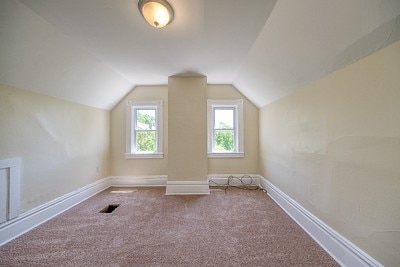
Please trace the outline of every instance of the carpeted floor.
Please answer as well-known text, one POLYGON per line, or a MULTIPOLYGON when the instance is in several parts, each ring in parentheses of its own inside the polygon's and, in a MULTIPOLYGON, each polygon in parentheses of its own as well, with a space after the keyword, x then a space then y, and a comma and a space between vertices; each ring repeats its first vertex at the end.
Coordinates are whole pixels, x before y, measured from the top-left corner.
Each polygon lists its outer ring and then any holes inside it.
POLYGON ((339 266, 336 262, 293 221, 261 190, 250 191, 231 188, 226 191, 220 190, 212 190, 210 196, 165 196, 165 188, 111 188, 100 193, 0 248, 0 266, 339 266), (121 204, 111 213, 98 213, 109 204, 121 204), (128 193, 112 193, 119 190, 132 190, 128 193))

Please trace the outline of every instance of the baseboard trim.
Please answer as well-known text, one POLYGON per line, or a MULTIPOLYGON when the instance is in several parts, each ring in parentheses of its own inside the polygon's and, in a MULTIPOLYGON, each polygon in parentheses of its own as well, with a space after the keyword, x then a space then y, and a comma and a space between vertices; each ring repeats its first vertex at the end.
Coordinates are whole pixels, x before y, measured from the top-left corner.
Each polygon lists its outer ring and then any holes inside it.
POLYGON ((369 266, 384 267, 381 264, 344 237, 331 228, 284 193, 266 179, 264 177, 260 177, 260 185, 277 204, 290 216, 322 247, 342 266, 350 266, 354 267, 363 266, 369 266))
MULTIPOLYGON (((209 185, 212 186, 226 186, 228 182, 228 177, 232 176, 236 178, 241 178, 243 182, 247 185, 251 185, 258 186, 260 185, 260 175, 256 174, 209 174, 208 177, 209 185)), ((230 181, 230 185, 237 186, 239 186, 243 184, 237 179, 233 179, 230 181)))
POLYGON ((209 187, 208 180, 204 181, 167 181, 166 188, 166 195, 208 195, 209 193, 209 187))
MULTIPOLYGON (((210 174, 207 181, 167 181, 167 175, 141 176, 116 176, 104 178, 51 201, 22 214, 11 220, 0 225, 0 246, 10 241, 87 199, 111 186, 125 187, 136 186, 141 186, 146 187, 155 186, 166 187, 166 195, 209 195, 209 185, 213 185, 211 180, 220 184, 226 184, 229 176, 242 177, 242 174, 210 174)), ((348 240, 339 234, 292 199, 263 177, 259 175, 252 174, 253 183, 265 189, 270 197, 280 206, 322 247, 342 266, 373 266, 382 267, 382 265, 348 240)), ((251 178, 245 178, 245 182, 250 182, 251 178)))
POLYGON ((147 176, 114 176, 110 177, 110 186, 121 187, 165 187, 167 183, 167 175, 151 175, 147 176))
POLYGON ((34 228, 85 200, 109 187, 109 177, 97 181, 65 195, 48 202, 20 215, 15 218, 0 225, 0 246, 10 241, 34 228))

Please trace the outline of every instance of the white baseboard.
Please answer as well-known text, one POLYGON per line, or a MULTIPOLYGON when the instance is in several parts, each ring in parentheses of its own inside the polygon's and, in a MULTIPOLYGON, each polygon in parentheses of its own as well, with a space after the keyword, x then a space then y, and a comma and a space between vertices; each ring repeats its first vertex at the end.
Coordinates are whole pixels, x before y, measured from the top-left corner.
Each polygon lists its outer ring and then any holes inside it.
POLYGON ((208 195, 209 193, 209 185, 207 180, 205 181, 167 181, 166 190, 166 195, 208 195))
POLYGON ((334 258, 340 265, 345 266, 357 267, 360 266, 373 266, 382 267, 382 265, 347 239, 342 236, 308 211, 299 204, 284 193, 263 177, 260 177, 260 185, 276 203, 284 209, 288 215, 292 217, 310 236, 334 258))
MULTIPOLYGON (((166 186, 166 195, 178 195, 209 194, 209 184, 214 185, 211 181, 167 181, 167 175, 160 175, 156 176, 119 176, 107 177, 56 199, 20 215, 13 219, 0 225, 0 246, 6 243, 39 225, 111 186, 125 187, 134 186, 166 186)), ((266 190, 271 198, 287 212, 294 220, 342 266, 373 266, 382 267, 382 265, 316 217, 260 175, 251 175, 253 178, 253 183, 260 186, 266 190)), ((220 174, 210 174, 207 179, 225 185, 230 175, 220 174)), ((243 180, 250 183, 250 177, 243 180)), ((234 174, 235 177, 242 177, 243 175, 234 174)), ((233 181, 234 186, 239 181, 233 181)))
POLYGON ((15 218, 0 225, 0 246, 10 241, 34 228, 52 218, 74 206, 109 187, 109 179, 108 177, 90 184, 77 190, 65 195, 44 204, 27 212, 20 215, 15 218))
POLYGON ((259 186, 260 184, 260 175, 256 174, 248 174, 250 175, 244 174, 209 174, 208 177, 209 185, 212 186, 226 186, 228 182, 228 178, 233 175, 234 179, 231 180, 229 184, 234 186, 238 186, 242 185, 241 181, 235 178, 240 178, 243 182, 244 184, 248 185, 252 185, 259 186))
POLYGON ((165 187, 167 183, 167 175, 153 175, 149 176, 114 176, 110 177, 110 186, 121 187, 165 187))

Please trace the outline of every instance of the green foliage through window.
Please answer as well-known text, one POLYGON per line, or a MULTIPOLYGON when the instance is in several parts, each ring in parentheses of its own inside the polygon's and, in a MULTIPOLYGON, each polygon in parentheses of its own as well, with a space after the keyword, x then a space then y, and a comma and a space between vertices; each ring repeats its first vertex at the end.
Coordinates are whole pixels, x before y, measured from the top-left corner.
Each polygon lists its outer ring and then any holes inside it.
POLYGON ((156 152, 156 120, 155 115, 156 109, 137 109, 136 112, 136 152, 156 152))
POLYGON ((214 137, 215 143, 215 151, 223 152, 226 151, 233 151, 234 149, 234 134, 233 130, 215 130, 215 139, 214 137))
POLYGON ((215 151, 224 152, 224 151, 228 151, 230 152, 234 150, 234 132, 231 126, 223 122, 220 122, 219 128, 215 130, 215 134, 214 138, 215 144, 215 151))
POLYGON ((155 131, 137 131, 136 140, 137 140, 136 144, 137 146, 136 148, 137 152, 154 152, 156 149, 155 131))
POLYGON ((143 110, 138 110, 137 113, 137 120, 138 122, 147 126, 148 126, 149 129, 154 129, 155 125, 155 109, 154 112, 154 116, 153 114, 151 115, 142 111, 143 110))
POLYGON ((242 136, 243 120, 243 100, 239 99, 207 99, 207 111, 208 133, 207 151, 210 158, 241 157, 244 155, 243 150, 243 140, 242 136))

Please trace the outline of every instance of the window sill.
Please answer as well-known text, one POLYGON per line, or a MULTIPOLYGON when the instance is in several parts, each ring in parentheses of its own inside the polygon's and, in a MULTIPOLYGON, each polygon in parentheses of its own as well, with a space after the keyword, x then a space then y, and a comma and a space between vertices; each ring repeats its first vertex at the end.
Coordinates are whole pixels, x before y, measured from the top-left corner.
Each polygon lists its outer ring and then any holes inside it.
POLYGON ((235 152, 233 153, 208 153, 208 158, 244 158, 244 152, 235 152))
POLYGON ((163 158, 164 154, 165 153, 147 153, 139 154, 129 153, 125 153, 125 159, 141 159, 158 158, 163 158))

